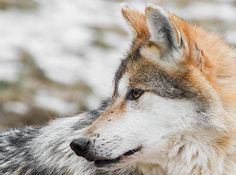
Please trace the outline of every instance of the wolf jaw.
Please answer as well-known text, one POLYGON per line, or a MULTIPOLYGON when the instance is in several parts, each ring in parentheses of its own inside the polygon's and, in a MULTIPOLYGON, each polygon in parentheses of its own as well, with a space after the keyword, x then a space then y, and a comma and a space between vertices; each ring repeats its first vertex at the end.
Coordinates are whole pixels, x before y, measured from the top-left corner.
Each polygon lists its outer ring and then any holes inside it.
MULTIPOLYGON (((236 76, 235 72, 236 64, 236 53, 215 34, 209 34, 202 29, 191 25, 169 12, 159 7, 148 5, 145 10, 145 14, 126 7, 122 10, 123 15, 135 34, 131 49, 126 58, 121 64, 115 76, 115 82, 111 105, 89 127, 85 128, 80 139, 89 139, 90 143, 80 155, 91 161, 104 160, 109 163, 109 168, 124 167, 128 165, 136 166, 144 174, 155 174, 160 173, 170 175, 180 174, 184 175, 201 174, 207 175, 214 174, 225 174, 230 175, 236 173, 236 159, 232 158, 235 153, 235 131, 236 93, 234 93, 236 76), (143 148, 133 156, 117 161, 121 155, 128 150, 136 149, 138 145, 143 148), (143 91, 142 95, 137 95, 138 91, 143 91), (137 93, 131 98, 132 91, 137 93), (111 166, 109 159, 113 163, 111 166)), ((81 147, 80 142, 77 147, 81 147)))
POLYGON ((98 160, 95 161, 95 166, 97 167, 101 167, 99 168, 106 166, 108 166, 114 164, 120 163, 122 160, 123 159, 124 159, 131 156, 132 155, 133 155, 141 150, 141 147, 138 147, 138 148, 131 150, 128 151, 122 155, 114 159, 112 159, 108 160, 110 159, 98 160))

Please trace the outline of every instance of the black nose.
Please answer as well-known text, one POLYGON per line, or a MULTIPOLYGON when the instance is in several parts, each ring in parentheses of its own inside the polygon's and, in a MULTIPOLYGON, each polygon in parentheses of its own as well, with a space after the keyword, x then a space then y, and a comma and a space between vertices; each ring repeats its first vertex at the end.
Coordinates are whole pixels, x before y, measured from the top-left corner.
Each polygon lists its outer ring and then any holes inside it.
POLYGON ((76 153, 76 155, 80 156, 85 157, 85 156, 87 153, 90 142, 90 140, 85 138, 78 138, 80 139, 73 140, 70 144, 71 149, 76 153))

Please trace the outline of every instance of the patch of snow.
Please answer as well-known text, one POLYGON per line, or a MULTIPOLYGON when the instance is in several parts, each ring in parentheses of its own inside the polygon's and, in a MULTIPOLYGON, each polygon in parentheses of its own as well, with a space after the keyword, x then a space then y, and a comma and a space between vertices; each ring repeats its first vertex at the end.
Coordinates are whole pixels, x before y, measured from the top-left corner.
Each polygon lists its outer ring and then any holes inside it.
POLYGON ((225 37, 228 42, 232 44, 235 44, 236 46, 236 30, 234 31, 230 31, 226 32, 225 37))
POLYGON ((43 91, 39 91, 36 95, 34 99, 34 104, 35 102, 36 106, 46 109, 56 112, 60 113, 61 114, 66 114, 73 113, 77 112, 77 105, 73 103, 69 102, 65 102, 64 100, 52 95, 48 92, 43 91))
POLYGON ((3 109, 7 112, 10 112, 22 115, 27 113, 29 110, 29 105, 28 107, 25 103, 16 101, 11 101, 9 102, 8 102, 3 105, 3 109))
POLYGON ((1 63, 0 66, 0 81, 15 82, 13 81, 17 80, 18 75, 17 77, 17 75, 20 70, 19 64, 18 66, 17 64, 18 63, 5 61, 1 63))
POLYGON ((198 2, 196 1, 187 6, 182 8, 175 8, 175 10, 174 11, 179 15, 188 19, 197 19, 202 20, 217 19, 229 22, 236 21, 236 17, 235 19, 236 13, 236 7, 229 3, 221 2, 223 3, 203 2, 198 2))

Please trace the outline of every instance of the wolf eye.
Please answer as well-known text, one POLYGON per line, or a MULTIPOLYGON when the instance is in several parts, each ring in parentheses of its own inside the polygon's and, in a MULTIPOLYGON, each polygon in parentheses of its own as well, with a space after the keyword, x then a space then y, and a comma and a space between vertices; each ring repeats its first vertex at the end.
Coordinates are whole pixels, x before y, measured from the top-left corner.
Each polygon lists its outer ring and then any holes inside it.
POLYGON ((141 95, 145 92, 143 90, 137 89, 132 89, 128 92, 127 97, 127 99, 132 100, 136 100, 141 97, 141 95))

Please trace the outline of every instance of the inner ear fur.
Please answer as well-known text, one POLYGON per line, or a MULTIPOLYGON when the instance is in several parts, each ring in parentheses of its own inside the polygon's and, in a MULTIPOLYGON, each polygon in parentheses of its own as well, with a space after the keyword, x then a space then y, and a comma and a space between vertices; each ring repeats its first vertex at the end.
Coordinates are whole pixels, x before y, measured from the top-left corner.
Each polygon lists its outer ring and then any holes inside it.
POLYGON ((158 6, 150 5, 148 5, 145 10, 145 12, 147 19, 147 24, 150 35, 150 41, 154 42, 158 47, 159 48, 161 53, 161 57, 162 61, 165 61, 171 63, 176 63, 182 60, 184 56, 186 47, 185 46, 187 43, 184 38, 184 34, 182 32, 179 28, 180 28, 178 23, 176 23, 177 18, 175 19, 174 15, 173 15, 169 12, 158 6))
POLYGON ((144 13, 141 12, 134 9, 130 9, 130 8, 126 6, 122 8, 122 14, 125 19, 131 27, 132 28, 134 33, 135 33, 135 37, 140 38, 145 38, 149 36, 149 32, 147 26, 147 19, 144 13))

